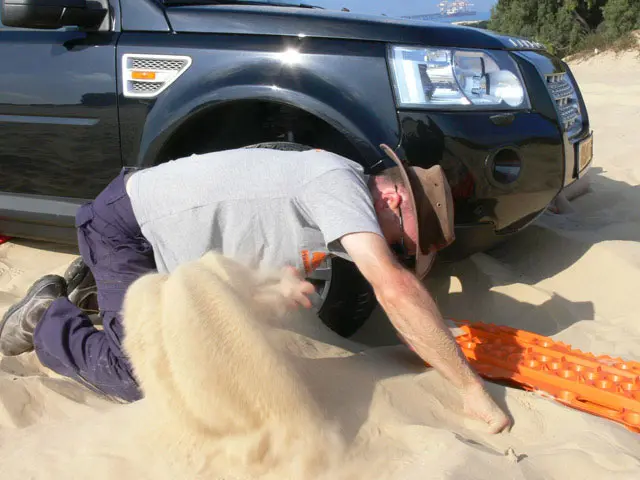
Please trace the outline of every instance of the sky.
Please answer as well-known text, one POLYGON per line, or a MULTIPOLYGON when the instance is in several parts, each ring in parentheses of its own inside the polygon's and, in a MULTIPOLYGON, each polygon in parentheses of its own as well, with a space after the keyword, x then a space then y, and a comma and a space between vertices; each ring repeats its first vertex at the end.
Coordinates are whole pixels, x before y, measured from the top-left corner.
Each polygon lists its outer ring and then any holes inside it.
MULTIPOLYGON (((432 13, 438 12, 438 4, 440 0, 333 0, 308 0, 308 3, 314 4, 333 9, 339 9, 343 7, 349 8, 352 12, 376 14, 399 15, 412 15, 432 13)), ((488 12, 498 0, 468 0, 474 5, 473 9, 479 12, 488 12)))

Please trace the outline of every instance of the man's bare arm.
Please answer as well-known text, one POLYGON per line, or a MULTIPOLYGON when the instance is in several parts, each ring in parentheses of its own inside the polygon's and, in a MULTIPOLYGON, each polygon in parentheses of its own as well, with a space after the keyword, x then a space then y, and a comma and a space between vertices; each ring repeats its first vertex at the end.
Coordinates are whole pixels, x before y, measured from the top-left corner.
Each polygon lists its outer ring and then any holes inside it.
POLYGON ((380 304, 397 330, 414 349, 419 356, 435 368, 458 388, 463 389, 481 382, 478 376, 470 367, 466 359, 460 350, 444 321, 432 297, 417 278, 397 262, 383 238, 373 233, 358 233, 345 236, 341 241, 345 249, 361 272, 370 283, 380 304))
POLYGON ((383 238, 373 233, 357 233, 344 236, 341 240, 343 246, 363 275, 371 284, 380 304, 397 330, 414 349, 417 354, 456 386, 463 399, 464 413, 471 417, 486 422, 489 433, 498 433, 508 427, 511 422, 505 413, 497 406, 484 388, 484 382, 471 368, 451 334, 429 292, 414 275, 399 264, 383 238))

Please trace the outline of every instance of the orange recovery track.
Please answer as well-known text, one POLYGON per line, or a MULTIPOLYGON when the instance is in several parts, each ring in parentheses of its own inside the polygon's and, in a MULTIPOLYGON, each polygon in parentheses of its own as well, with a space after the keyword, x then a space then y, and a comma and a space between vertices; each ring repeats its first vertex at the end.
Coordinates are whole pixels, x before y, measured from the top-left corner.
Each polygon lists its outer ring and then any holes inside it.
POLYGON ((504 326, 464 321, 454 321, 461 331, 456 340, 470 363, 483 378, 510 381, 518 384, 526 390, 542 392, 563 404, 622 424, 630 430, 640 434, 640 363, 604 356, 596 356, 572 348, 568 345, 537 334, 504 326))

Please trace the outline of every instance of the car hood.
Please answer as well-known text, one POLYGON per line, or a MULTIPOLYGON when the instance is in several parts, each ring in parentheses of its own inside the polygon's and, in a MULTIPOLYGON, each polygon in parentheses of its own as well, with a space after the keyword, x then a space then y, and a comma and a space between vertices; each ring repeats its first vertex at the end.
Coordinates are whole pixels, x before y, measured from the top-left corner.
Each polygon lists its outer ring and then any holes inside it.
POLYGON ((172 6, 167 8, 167 17, 173 30, 183 33, 245 34, 327 38, 338 39, 385 42, 450 47, 496 49, 540 49, 541 45, 495 34, 485 30, 448 24, 446 23, 399 19, 326 10, 268 6, 238 5, 217 5, 199 6, 172 6))

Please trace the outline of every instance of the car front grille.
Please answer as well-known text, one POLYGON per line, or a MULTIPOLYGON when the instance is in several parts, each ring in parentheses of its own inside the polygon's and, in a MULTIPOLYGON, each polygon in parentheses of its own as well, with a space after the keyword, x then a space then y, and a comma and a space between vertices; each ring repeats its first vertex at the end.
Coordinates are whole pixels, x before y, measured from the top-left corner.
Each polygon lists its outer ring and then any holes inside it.
POLYGON ((566 73, 562 72, 558 73, 547 74, 546 79, 547 87, 556 105, 556 109, 558 113, 563 129, 569 136, 573 136, 579 133, 582 129, 582 114, 575 90, 566 73))

